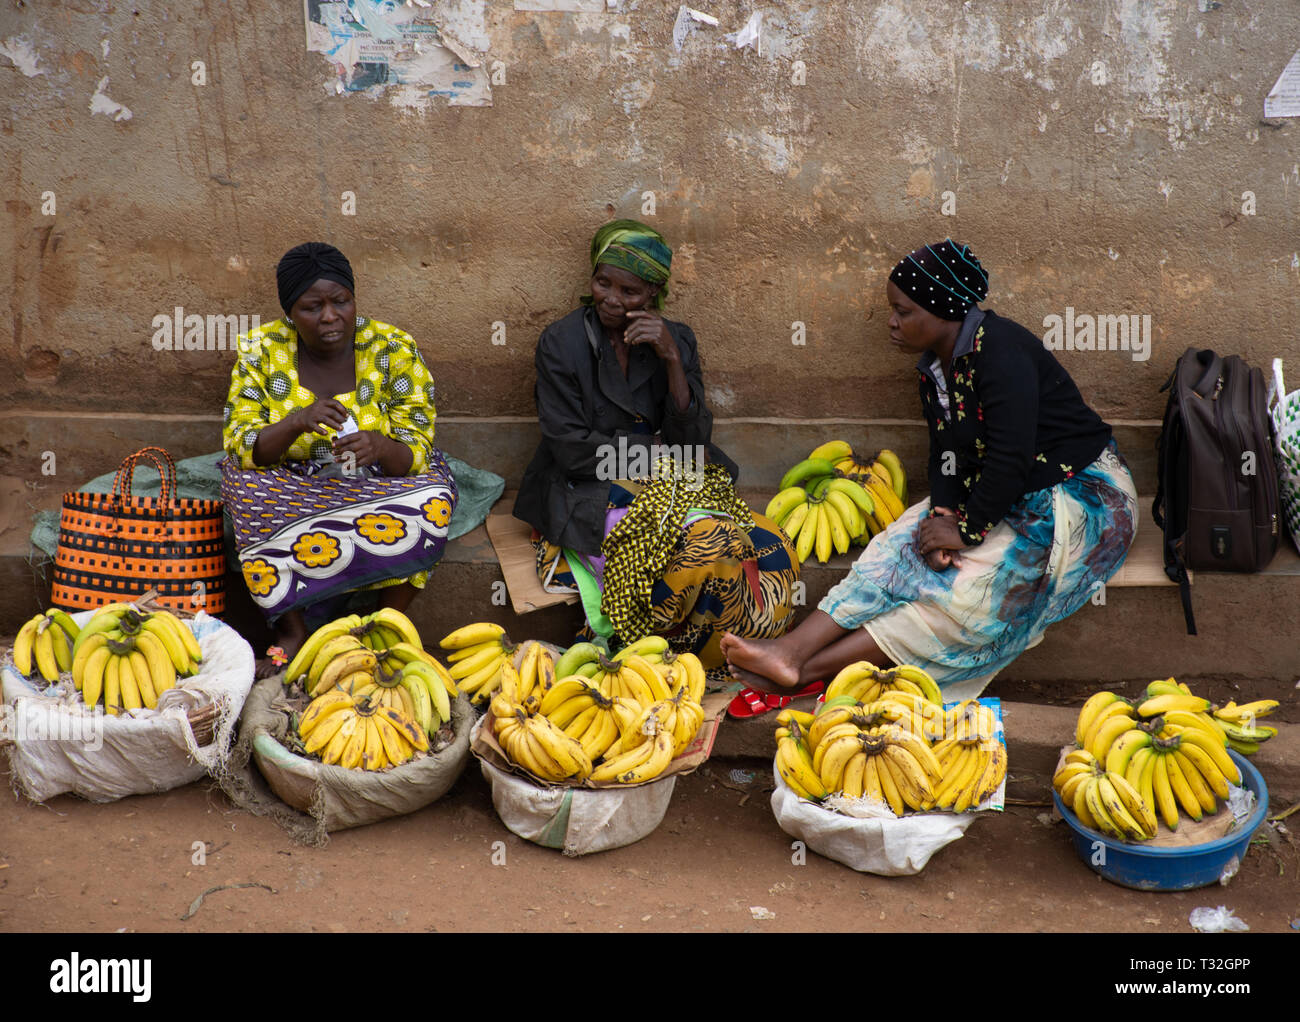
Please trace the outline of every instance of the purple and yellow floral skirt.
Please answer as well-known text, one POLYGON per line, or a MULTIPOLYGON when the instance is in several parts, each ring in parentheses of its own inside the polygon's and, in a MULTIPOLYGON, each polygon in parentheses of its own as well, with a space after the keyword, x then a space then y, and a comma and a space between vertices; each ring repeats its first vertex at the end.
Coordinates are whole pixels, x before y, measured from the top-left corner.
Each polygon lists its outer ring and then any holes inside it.
POLYGON ((250 594, 272 622, 284 614, 354 590, 379 588, 409 582, 422 589, 432 568, 442 557, 457 496, 456 482, 440 452, 432 452, 427 471, 417 476, 393 477, 361 472, 351 476, 324 478, 319 462, 295 462, 273 467, 242 470, 228 458, 220 462, 222 500, 232 520, 240 564, 250 594))

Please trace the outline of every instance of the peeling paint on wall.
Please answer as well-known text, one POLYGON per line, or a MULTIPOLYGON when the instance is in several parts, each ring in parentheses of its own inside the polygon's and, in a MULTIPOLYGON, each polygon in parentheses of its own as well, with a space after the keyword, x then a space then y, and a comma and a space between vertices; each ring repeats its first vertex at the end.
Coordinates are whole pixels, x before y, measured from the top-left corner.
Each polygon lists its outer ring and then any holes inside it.
POLYGON ((130 120, 133 115, 130 109, 106 95, 105 91, 109 80, 107 75, 100 79, 96 90, 91 99, 89 107, 92 114, 103 114, 110 117, 115 121, 130 120))
POLYGON ((46 73, 38 65, 38 57, 30 41, 19 37, 10 37, 0 44, 0 56, 8 57, 19 71, 27 77, 32 77, 46 73))

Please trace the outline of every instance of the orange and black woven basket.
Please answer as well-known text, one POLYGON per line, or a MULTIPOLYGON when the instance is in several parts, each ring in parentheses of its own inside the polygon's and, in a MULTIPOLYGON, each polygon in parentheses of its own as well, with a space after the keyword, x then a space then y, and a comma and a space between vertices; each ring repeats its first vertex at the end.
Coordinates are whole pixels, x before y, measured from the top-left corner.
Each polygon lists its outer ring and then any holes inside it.
POLYGON ((52 601, 56 607, 75 612, 135 598, 152 588, 158 591, 158 604, 175 611, 198 611, 219 615, 225 608, 225 563, 223 508, 221 500, 175 499, 175 465, 167 450, 149 446, 127 457, 118 469, 111 494, 76 492, 64 494, 54 570, 52 601), (139 462, 153 462, 161 478, 160 497, 138 497, 131 494, 133 470, 139 462))

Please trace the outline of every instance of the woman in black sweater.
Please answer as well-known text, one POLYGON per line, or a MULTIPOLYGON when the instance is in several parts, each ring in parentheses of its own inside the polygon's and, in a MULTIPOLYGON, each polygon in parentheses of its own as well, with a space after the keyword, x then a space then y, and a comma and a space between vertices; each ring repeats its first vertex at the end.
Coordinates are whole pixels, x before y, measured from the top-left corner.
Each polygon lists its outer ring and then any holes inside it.
POLYGON ((1047 625, 1076 611, 1121 566, 1135 534, 1138 507, 1131 475, 1115 447, 1109 426, 1085 403, 1069 375, 1032 332, 975 304, 987 297, 988 277, 968 247, 948 241, 916 250, 898 263, 888 281, 890 342, 904 353, 918 356, 921 403, 930 431, 929 498, 913 506, 867 547, 850 573, 800 626, 781 638, 759 642, 726 635, 721 643, 734 677, 755 688, 778 692, 829 679, 850 663, 915 664, 932 674, 950 698, 970 698, 1023 651, 1039 642, 1047 625))

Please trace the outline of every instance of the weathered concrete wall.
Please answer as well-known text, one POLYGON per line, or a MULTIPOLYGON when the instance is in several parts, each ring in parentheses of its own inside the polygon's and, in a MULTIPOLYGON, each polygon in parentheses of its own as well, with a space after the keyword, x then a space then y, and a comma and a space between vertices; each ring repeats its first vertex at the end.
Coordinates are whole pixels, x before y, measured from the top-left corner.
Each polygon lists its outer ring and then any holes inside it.
MULTIPOLYGON (((128 447, 122 423, 157 418, 152 437, 182 456, 216 448, 231 351, 155 352, 151 340, 159 313, 277 315, 273 268, 283 250, 309 237, 333 241, 354 261, 360 310, 404 326, 418 339, 438 383, 438 412, 452 420, 532 415, 532 348, 540 327, 573 307, 585 284, 589 235, 608 216, 637 216, 653 192, 654 222, 676 246, 671 314, 696 327, 718 418, 919 420, 912 370, 886 343, 884 280, 894 260, 917 244, 949 235, 971 243, 993 278, 989 305, 1039 331, 1048 314, 1150 315, 1152 348, 1145 362, 1126 352, 1060 352, 1086 394, 1111 421, 1151 422, 1163 409, 1157 388, 1188 343, 1237 350, 1257 364, 1287 354, 1300 378, 1297 125, 1262 119, 1263 99, 1300 40, 1300 5, 1283 2, 917 0, 708 4, 721 27, 699 26, 677 50, 672 39, 677 4, 626 0, 602 14, 520 12, 500 0, 446 0, 433 6, 498 75, 491 107, 411 107, 383 98, 334 94, 326 60, 305 50, 302 8, 297 3, 66 0, 0 10, 0 131, 5 207, 1 252, 0 368, 8 410, 41 422, 0 435, 0 475, 19 480, 36 504, 113 465, 128 447), (761 53, 726 42, 755 9, 763 13, 761 53), (54 477, 40 474, 44 450, 60 458, 54 477), (112 415, 104 420, 64 420, 60 411, 112 415), (506 323, 506 344, 492 344, 493 323, 506 323), (806 344, 792 344, 794 322, 806 324, 806 344), (193 61, 203 61, 207 83, 193 84, 193 61), (344 192, 355 193, 355 215, 344 215, 344 192)), ((453 431, 449 445, 473 461, 491 430, 453 431)))

